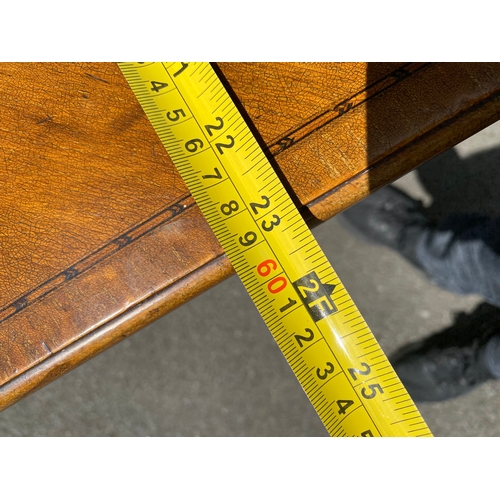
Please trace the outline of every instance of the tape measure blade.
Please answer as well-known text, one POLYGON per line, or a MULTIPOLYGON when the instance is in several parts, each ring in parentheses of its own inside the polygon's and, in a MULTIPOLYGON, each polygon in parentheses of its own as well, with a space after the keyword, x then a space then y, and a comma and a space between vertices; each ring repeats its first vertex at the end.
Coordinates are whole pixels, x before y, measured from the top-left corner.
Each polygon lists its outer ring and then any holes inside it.
POLYGON ((279 346, 331 436, 404 436, 431 435, 424 421, 352 300, 300 214, 257 141, 212 67, 207 63, 121 63, 120 67, 143 108, 279 346))

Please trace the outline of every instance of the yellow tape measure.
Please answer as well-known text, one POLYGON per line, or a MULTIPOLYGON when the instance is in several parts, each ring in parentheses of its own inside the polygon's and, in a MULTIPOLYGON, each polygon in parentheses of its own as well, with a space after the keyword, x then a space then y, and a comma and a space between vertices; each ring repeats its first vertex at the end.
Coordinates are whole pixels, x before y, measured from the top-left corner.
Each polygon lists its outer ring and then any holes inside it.
POLYGON ((224 86, 209 63, 120 63, 119 66, 235 269, 329 433, 333 436, 433 436, 349 295, 307 226, 224 86))

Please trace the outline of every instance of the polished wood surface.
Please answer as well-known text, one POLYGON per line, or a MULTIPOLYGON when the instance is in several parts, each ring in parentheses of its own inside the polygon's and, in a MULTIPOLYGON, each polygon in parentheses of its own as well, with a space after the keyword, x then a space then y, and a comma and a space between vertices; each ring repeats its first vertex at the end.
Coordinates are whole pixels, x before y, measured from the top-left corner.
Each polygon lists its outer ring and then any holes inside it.
MULTIPOLYGON (((0 135, 0 283, 0 409, 8 406, 232 274, 232 269, 115 63, 22 64, 0 64, 0 107, 2 119, 0 135)), ((500 64, 376 63, 225 63, 217 66, 270 154, 289 189, 310 222, 326 219, 500 118, 500 64)))

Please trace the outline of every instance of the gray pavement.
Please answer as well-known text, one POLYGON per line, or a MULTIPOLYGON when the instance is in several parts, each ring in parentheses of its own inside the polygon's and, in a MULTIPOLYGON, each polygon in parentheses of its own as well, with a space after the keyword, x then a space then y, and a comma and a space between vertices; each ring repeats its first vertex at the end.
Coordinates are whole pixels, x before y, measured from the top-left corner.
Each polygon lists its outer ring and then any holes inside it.
MULTIPOLYGON (((325 430, 237 277, 233 277, 0 414, 0 436, 327 436, 325 430)), ((460 297, 436 287, 421 273, 392 251, 359 241, 334 218, 313 232, 388 356, 400 346, 438 331, 451 324, 456 313, 473 309, 482 299, 476 296, 460 297)), ((500 164, 500 126, 498 122, 435 160, 396 182, 400 187, 433 207, 436 214, 470 205, 485 213, 500 214, 499 181, 494 174, 500 164)), ((493 381, 462 397, 448 402, 418 405, 435 436, 500 436, 500 383, 493 381)))

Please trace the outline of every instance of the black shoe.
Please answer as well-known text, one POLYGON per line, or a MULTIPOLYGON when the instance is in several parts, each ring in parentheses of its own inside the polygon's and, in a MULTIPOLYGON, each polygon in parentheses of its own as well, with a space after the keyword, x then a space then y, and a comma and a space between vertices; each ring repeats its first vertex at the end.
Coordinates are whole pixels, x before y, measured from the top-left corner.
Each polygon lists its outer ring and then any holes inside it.
POLYGON ((413 199, 398 189, 389 185, 378 190, 340 214, 340 220, 344 222, 348 229, 371 241, 391 248, 399 252, 420 268, 414 254, 415 243, 418 236, 422 233, 422 229, 430 225, 428 218, 423 213, 424 209, 421 202, 413 199))
POLYGON ((442 401, 462 395, 488 380, 500 377, 500 309, 484 302, 470 314, 460 313, 456 316, 454 324, 442 332, 432 335, 423 341, 408 345, 390 357, 392 365, 411 396, 416 402, 427 401, 442 401))

